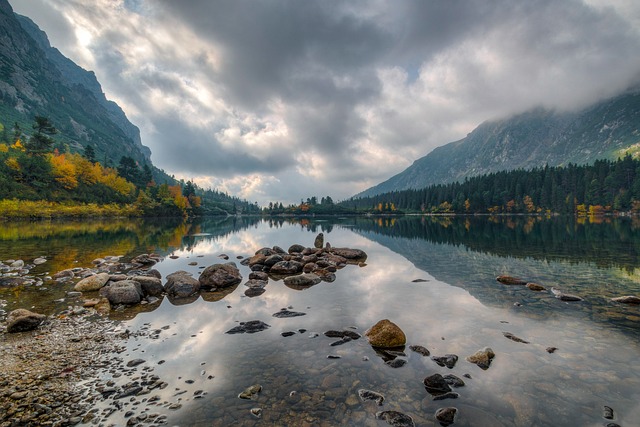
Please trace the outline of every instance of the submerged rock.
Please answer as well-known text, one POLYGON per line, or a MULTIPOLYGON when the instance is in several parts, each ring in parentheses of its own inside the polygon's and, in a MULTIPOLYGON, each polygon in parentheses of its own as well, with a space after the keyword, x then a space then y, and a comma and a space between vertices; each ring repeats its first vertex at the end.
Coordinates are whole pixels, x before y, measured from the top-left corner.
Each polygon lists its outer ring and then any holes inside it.
POLYGON ((445 366, 450 369, 454 367, 458 360, 458 356, 454 354, 447 354, 444 356, 433 356, 430 358, 440 366, 445 366))
POLYGON ((251 320, 253 321, 242 322, 237 326, 233 328, 226 332, 227 334, 250 333, 254 333, 262 331, 267 329, 271 326, 259 320, 251 320))
POLYGON ((451 386, 456 388, 465 386, 465 382, 460 378, 455 375, 451 374, 446 374, 448 375, 443 376, 443 378, 447 384, 451 386))
POLYGON ((445 408, 439 408, 435 413, 435 418, 442 426, 446 427, 454 423, 455 417, 457 413, 457 408, 453 407, 447 407, 445 408))
POLYGON ((317 275, 313 273, 306 273, 298 275, 286 277, 284 279, 284 284, 289 287, 294 289, 298 289, 307 288, 315 285, 321 282, 321 278, 317 275))
POLYGON ((414 423, 413 418, 409 416, 400 412, 394 411, 382 411, 376 413, 376 418, 385 421, 392 426, 397 427, 414 427, 414 423))
POLYGON ((251 399, 256 395, 262 390, 262 386, 258 384, 255 384, 249 387, 248 387, 238 395, 238 398, 243 399, 251 399))
POLYGON ((343 338, 348 337, 354 340, 358 339, 362 336, 360 334, 354 331, 345 330, 341 331, 335 330, 329 330, 324 333, 325 336, 332 338, 343 338))
POLYGON ((406 345, 406 336, 399 326, 387 319, 382 319, 364 333, 372 347, 388 348, 399 347, 406 345))
POLYGON ((378 406, 382 406, 384 399, 385 399, 383 395, 377 392, 365 389, 359 389, 358 391, 358 395, 362 401, 375 401, 378 406))
POLYGON ((425 347, 420 345, 412 345, 408 347, 413 351, 426 357, 430 355, 430 351, 425 347))
POLYGON ((300 312, 291 311, 285 308, 283 308, 278 312, 273 314, 272 316, 275 317, 280 318, 284 318, 297 317, 306 315, 306 313, 300 312))
POLYGON ((521 338, 520 338, 509 332, 502 332, 505 337, 515 342, 527 344, 531 343, 527 341, 521 338))

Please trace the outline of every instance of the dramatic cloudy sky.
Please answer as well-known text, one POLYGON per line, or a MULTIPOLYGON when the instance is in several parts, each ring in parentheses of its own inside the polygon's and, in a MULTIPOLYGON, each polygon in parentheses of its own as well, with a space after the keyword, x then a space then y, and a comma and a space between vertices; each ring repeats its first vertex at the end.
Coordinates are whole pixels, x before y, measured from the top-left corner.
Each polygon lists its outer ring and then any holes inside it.
POLYGON ((603 97, 612 96, 640 79, 640 3, 636 0, 423 0, 353 0, 347 1, 289 0, 250 1, 246 0, 9 0, 15 11, 33 19, 49 36, 52 44, 84 68, 94 70, 107 96, 121 105, 132 122, 141 128, 143 143, 151 148, 153 163, 171 173, 266 205, 270 201, 294 202, 313 195, 344 199, 399 172, 437 146, 462 138, 483 120, 498 118, 539 105, 562 109, 578 108, 603 97))

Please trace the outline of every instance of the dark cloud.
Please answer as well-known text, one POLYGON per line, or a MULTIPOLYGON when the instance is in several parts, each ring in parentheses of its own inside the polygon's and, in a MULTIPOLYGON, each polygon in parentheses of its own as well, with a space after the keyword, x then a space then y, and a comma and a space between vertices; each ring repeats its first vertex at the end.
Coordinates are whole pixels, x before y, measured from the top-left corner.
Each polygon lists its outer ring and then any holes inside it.
POLYGON ((154 162, 167 171, 189 177, 202 176, 232 188, 250 188, 244 196, 270 200, 295 201, 313 194, 346 197, 390 177, 435 147, 460 138, 484 120, 501 117, 538 106, 567 109, 577 108, 621 91, 640 79, 640 7, 628 2, 592 0, 538 0, 530 3, 507 0, 392 1, 358 0, 346 2, 283 0, 260 2, 246 0, 208 1, 95 0, 89 3, 78 0, 35 0, 19 3, 19 9, 47 31, 54 45, 73 58, 93 66, 108 95, 121 103, 134 122, 142 127, 143 142, 152 148, 154 162), (83 45, 74 35, 79 26, 94 36, 90 44, 83 45), (242 186, 243 176, 254 186, 242 186), (286 192, 279 185, 287 180, 286 192))

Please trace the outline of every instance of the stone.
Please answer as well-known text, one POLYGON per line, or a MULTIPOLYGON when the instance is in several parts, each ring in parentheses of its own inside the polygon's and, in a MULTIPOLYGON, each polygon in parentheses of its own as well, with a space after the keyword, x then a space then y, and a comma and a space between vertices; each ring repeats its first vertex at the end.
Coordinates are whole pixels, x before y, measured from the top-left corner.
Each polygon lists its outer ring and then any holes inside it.
POLYGON ((495 356, 495 354, 491 348, 487 347, 478 351, 472 355, 467 357, 466 360, 471 363, 475 364, 484 370, 488 369, 490 365, 492 360, 495 356))
POLYGON ((298 273, 302 271, 302 267, 303 267, 302 263, 295 261, 280 261, 272 266, 270 270, 270 274, 281 275, 293 275, 298 273))
POLYGON ((140 303, 141 299, 143 296, 141 287, 139 283, 131 280, 122 280, 124 281, 114 282, 100 289, 100 295, 106 297, 112 305, 126 304, 128 305, 140 303))
POLYGON ((9 313, 6 319, 7 327, 7 332, 12 333, 23 332, 36 329, 46 318, 47 316, 24 309, 15 309, 9 313))
POLYGON ((267 273, 263 272, 259 271, 261 272, 255 271, 257 272, 251 272, 249 275, 249 280, 252 280, 268 281, 269 277, 267 273))
POLYGON ((261 408, 257 407, 256 408, 252 408, 250 409, 250 413, 257 418, 261 418, 263 410, 261 408))
POLYGON ((582 301, 582 298, 578 296, 564 293, 554 288, 551 288, 552 293, 554 294, 556 298, 562 300, 560 301, 573 302, 578 301, 582 301))
POLYGON ((465 384, 463 380, 455 375, 451 374, 443 375, 443 379, 451 386, 456 388, 465 386, 465 384))
POLYGON ((22 260, 15 260, 17 261, 13 261, 10 265, 10 267, 15 269, 22 268, 24 265, 24 261, 22 260))
POLYGON ((413 351, 426 357, 430 355, 430 351, 426 348, 424 346, 418 345, 411 345, 409 348, 413 351))
POLYGON ((150 266, 155 264, 162 258, 155 254, 140 254, 132 259, 131 262, 137 264, 141 264, 146 266, 150 266))
POLYGON ((620 297, 612 298, 612 301, 620 303, 637 305, 640 304, 640 297, 636 296, 622 296, 620 297))
POLYGON ((603 409, 603 417, 610 420, 614 419, 614 412, 612 408, 608 406, 605 405, 603 409))
POLYGON ((192 277, 192 274, 188 272, 180 270, 166 276, 167 281, 164 286, 164 291, 169 295, 178 298, 185 298, 198 293, 200 289, 200 281, 192 277))
POLYGON ((546 351, 551 354, 552 353, 554 353, 557 349, 557 347, 553 347, 551 346, 546 348, 546 351))
POLYGON ((441 374, 437 373, 427 377, 422 381, 427 391, 428 392, 433 395, 440 395, 451 391, 451 387, 441 374))
POLYGON ((433 356, 430 358, 440 366, 445 366, 450 369, 452 369, 455 365, 458 360, 458 356, 454 354, 447 354, 444 356, 433 356))
POLYGON ((268 283, 268 282, 264 280, 254 279, 249 279, 244 285, 252 289, 261 289, 265 287, 268 283))
POLYGON ((134 276, 130 279, 140 283, 144 296, 160 296, 164 291, 161 279, 156 277, 150 276, 134 276))
POLYGON ((97 303, 94 307, 94 308, 98 314, 103 315, 108 315, 111 310, 111 305, 108 299, 103 297, 97 303))
POLYGON ((412 417, 397 411, 383 411, 375 413, 377 419, 386 421, 390 425, 394 427, 412 427, 415 425, 413 421, 412 417))
POLYGON ((506 285, 526 285, 527 282, 521 279, 514 277, 506 275, 500 275, 495 279, 499 282, 506 285))
POLYGON ((403 331, 394 323, 387 319, 382 319, 364 333, 372 347, 388 348, 399 347, 406 345, 406 337, 403 331))
POLYGON ((354 331, 345 330, 341 331, 333 330, 329 330, 324 333, 325 336, 332 338, 343 338, 348 337, 354 340, 358 339, 362 336, 361 335, 354 331))
POLYGON ((236 266, 232 263, 225 264, 216 264, 209 266, 203 270, 199 278, 201 287, 210 288, 224 288, 233 286, 239 284, 242 280, 242 276, 236 266))
POLYGON ((56 273, 51 277, 56 280, 61 280, 73 278, 75 274, 72 269, 67 269, 56 273))
POLYGON ((371 390, 363 389, 359 389, 357 393, 360 398, 363 402, 366 401, 374 401, 378 406, 382 406, 384 399, 385 399, 383 395, 377 392, 371 390))
POLYGON ((40 265, 45 263, 48 261, 45 258, 41 257, 34 259, 33 262, 34 265, 40 265))
POLYGON ((92 275, 85 278, 76 283, 73 290, 84 292, 96 291, 102 288, 109 281, 110 277, 108 273, 97 273, 99 274, 92 275))
POLYGON ((227 334, 250 333, 254 333, 259 332, 265 330, 271 326, 259 320, 251 320, 253 321, 242 322, 237 326, 233 328, 226 332, 227 334))
POLYGON ((529 344, 529 342, 521 338, 520 338, 509 332, 502 332, 505 337, 515 342, 527 344, 529 344))
POLYGON ((345 258, 349 260, 354 260, 363 261, 367 259, 367 254, 363 251, 359 249, 343 248, 332 248, 331 251, 332 254, 345 258))
POLYGON ((284 284, 289 287, 295 289, 302 289, 310 287, 315 285, 321 282, 321 278, 317 275, 313 273, 306 273, 298 275, 285 277, 284 284))
POLYGON ((314 243, 314 247, 320 249, 324 246, 324 235, 321 231, 315 238, 314 243))
POLYGON ((526 286, 527 288, 534 291, 543 291, 547 289, 543 286, 532 282, 530 282, 526 284, 526 286))
POLYGON ((141 359, 132 359, 134 360, 130 360, 126 365, 128 367, 134 367, 141 364, 145 363, 145 360, 141 359))
POLYGON ((443 426, 446 427, 454 423, 455 417, 457 413, 457 408, 453 407, 447 407, 443 408, 436 409, 435 416, 436 420, 443 426))
POLYGON ((255 384, 253 385, 248 387, 238 395, 238 398, 243 399, 251 399, 257 395, 262 389, 262 386, 259 384, 255 384))
POLYGON ((288 252, 290 254, 297 253, 301 253, 304 251, 305 247, 301 245, 297 244, 294 244, 289 247, 288 252))
POLYGON ((398 368, 404 366, 407 362, 406 360, 397 358, 395 359, 389 360, 385 362, 386 365, 391 367, 394 368, 398 368))
POLYGON ((279 262, 284 261, 284 258, 279 254, 275 254, 268 256, 263 262, 264 265, 270 268, 274 265, 279 262))
POLYGON ((306 313, 300 312, 291 311, 287 309, 283 308, 278 312, 273 314, 272 316, 278 318, 286 318, 302 316, 306 315, 306 313))

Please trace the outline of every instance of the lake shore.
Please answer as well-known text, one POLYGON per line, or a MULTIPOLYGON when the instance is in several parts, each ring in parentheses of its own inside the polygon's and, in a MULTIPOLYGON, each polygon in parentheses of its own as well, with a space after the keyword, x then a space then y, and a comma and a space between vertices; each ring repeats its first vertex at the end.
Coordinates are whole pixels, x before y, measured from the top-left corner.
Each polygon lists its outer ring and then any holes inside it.
POLYGON ((0 333, 1 351, 0 380, 0 426, 23 425, 74 425, 82 422, 96 396, 91 396, 90 390, 78 384, 83 380, 95 376, 98 370, 108 367, 114 354, 122 350, 120 346, 124 336, 118 332, 118 323, 107 319, 90 318, 89 314, 68 312, 48 317, 39 328, 33 331, 12 334, 4 332, 0 333))

